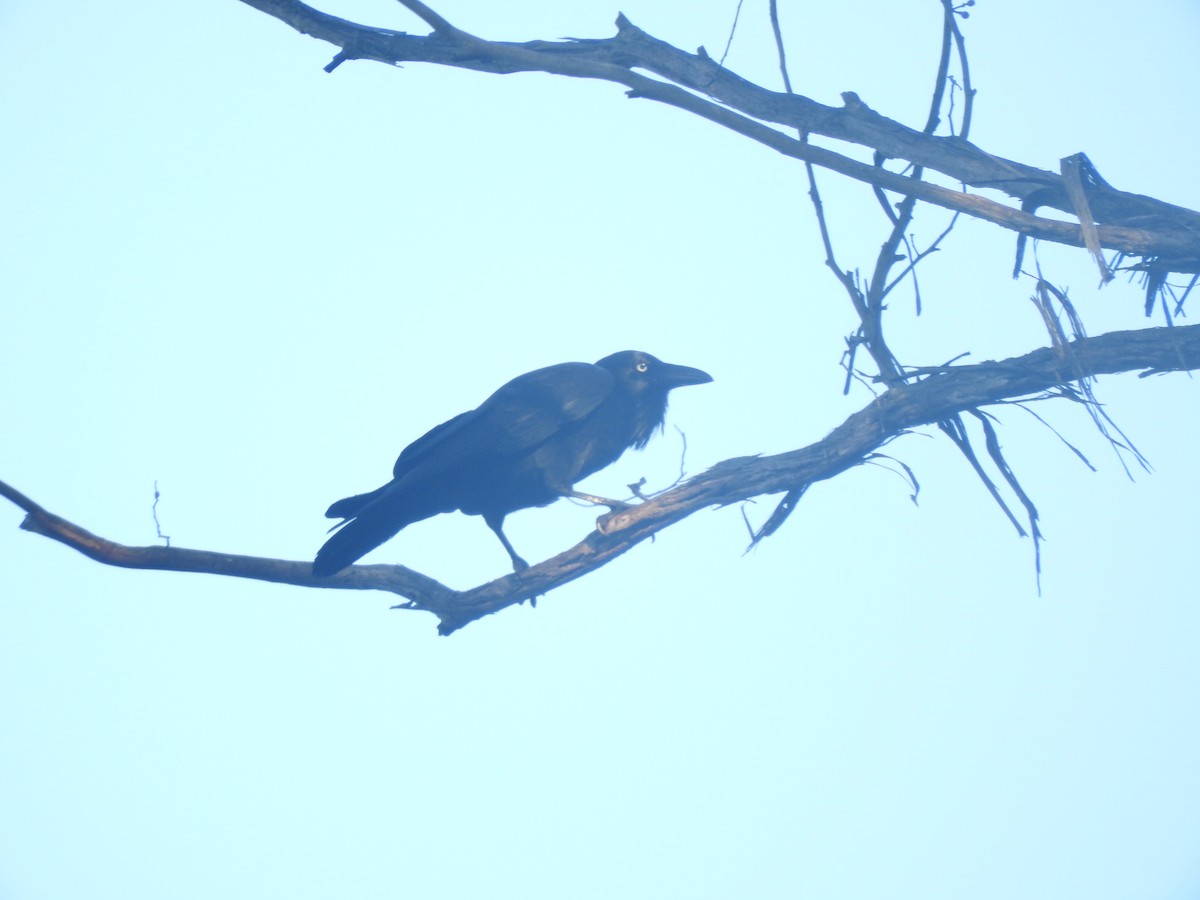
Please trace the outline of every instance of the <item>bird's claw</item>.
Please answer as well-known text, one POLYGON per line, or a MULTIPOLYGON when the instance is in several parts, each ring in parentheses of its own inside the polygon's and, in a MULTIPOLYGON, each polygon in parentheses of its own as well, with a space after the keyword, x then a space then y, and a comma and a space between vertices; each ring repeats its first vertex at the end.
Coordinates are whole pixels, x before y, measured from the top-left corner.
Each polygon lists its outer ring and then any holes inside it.
POLYGON ((622 503, 619 507, 613 509, 609 513, 599 517, 596 521, 596 530, 603 535, 608 535, 624 529, 628 524, 627 512, 634 508, 629 504, 622 503))

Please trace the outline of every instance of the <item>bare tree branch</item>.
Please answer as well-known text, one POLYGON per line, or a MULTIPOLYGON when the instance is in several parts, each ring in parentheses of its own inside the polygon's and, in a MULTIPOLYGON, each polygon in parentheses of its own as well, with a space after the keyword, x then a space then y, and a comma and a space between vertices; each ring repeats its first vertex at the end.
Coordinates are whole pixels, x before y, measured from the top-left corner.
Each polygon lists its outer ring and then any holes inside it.
MULTIPOLYGON (((843 108, 828 107, 803 96, 766 90, 723 68, 704 51, 689 54, 643 32, 621 15, 616 36, 607 39, 514 42, 486 41, 454 28, 423 36, 359 25, 321 12, 297 0, 241 0, 298 30, 341 48, 329 69, 347 60, 372 60, 386 63, 425 62, 494 73, 539 72, 610 81, 630 88, 629 96, 646 98, 689 111, 790 156, 840 173, 863 182, 989 221, 1023 235, 1075 246, 1086 245, 1081 226, 1034 215, 1033 211, 1045 205, 1074 215, 1076 207, 1060 174, 991 155, 962 138, 928 135, 875 113, 854 93, 843 94, 843 108), (1020 210, 974 194, 911 179, 789 136, 772 126, 783 126, 871 148, 887 158, 908 160, 970 187, 997 190, 1021 201, 1020 210)), ((1100 246, 1133 255, 1156 258, 1158 267, 1177 272, 1200 272, 1200 213, 1137 194, 1116 190, 1099 179, 1084 186, 1100 246)), ((422 4, 427 22, 437 15, 422 4)))
POLYGON ((700 510, 763 495, 787 492, 798 499, 805 488, 863 462, 881 445, 908 430, 998 402, 1040 394, 1072 381, 1119 372, 1165 372, 1200 368, 1200 325, 1115 332, 1077 340, 1056 348, 1045 347, 1017 358, 930 371, 922 380, 893 387, 839 425, 827 437, 807 447, 774 456, 731 458, 676 487, 636 506, 602 517, 597 529, 573 547, 521 573, 509 575, 465 591, 456 591, 415 571, 397 565, 356 565, 331 578, 313 578, 310 562, 280 560, 162 546, 132 547, 104 539, 47 510, 1 481, 0 493, 27 513, 21 528, 57 540, 99 562, 122 567, 216 574, 310 587, 387 591, 408 599, 401 607, 431 612, 439 618, 439 632, 446 635, 481 617, 545 593, 597 569, 658 532, 700 510))

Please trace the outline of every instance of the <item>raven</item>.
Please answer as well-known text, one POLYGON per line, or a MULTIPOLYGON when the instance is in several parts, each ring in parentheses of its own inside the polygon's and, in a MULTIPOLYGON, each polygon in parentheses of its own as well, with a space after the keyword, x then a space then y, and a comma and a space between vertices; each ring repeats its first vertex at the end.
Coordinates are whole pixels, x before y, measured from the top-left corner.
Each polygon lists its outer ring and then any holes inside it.
POLYGON ((574 483, 614 462, 629 447, 643 448, 664 421, 668 392, 675 387, 712 382, 711 376, 698 369, 665 363, 644 352, 626 351, 612 354, 593 364, 574 362, 551 366, 521 375, 504 385, 474 410, 459 415, 434 428, 405 448, 395 463, 392 481, 374 491, 338 500, 329 507, 326 517, 345 519, 318 552, 312 567, 315 576, 328 576, 337 573, 414 522, 456 510, 483 517, 505 547, 517 572, 528 567, 501 530, 506 515, 520 509, 545 506, 565 495, 616 508, 624 504, 574 491, 574 483))

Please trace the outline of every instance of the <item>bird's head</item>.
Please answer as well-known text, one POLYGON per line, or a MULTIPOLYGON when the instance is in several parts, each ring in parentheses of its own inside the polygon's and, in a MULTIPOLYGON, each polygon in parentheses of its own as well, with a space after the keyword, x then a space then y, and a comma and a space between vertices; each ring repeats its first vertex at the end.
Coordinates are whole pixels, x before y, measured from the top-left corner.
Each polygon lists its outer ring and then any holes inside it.
POLYGON ((596 365, 613 373, 619 388, 635 394, 657 394, 664 395, 673 388, 711 382, 713 377, 703 371, 695 368, 666 363, 647 353, 638 351, 621 351, 599 360, 596 365))
POLYGON ((596 365, 609 371, 614 377, 617 392, 627 398, 624 404, 632 418, 632 440, 629 446, 642 449, 656 430, 663 426, 669 391, 677 387, 712 382, 712 377, 704 371, 694 368, 666 363, 647 353, 636 351, 624 351, 613 354, 598 361, 596 365))

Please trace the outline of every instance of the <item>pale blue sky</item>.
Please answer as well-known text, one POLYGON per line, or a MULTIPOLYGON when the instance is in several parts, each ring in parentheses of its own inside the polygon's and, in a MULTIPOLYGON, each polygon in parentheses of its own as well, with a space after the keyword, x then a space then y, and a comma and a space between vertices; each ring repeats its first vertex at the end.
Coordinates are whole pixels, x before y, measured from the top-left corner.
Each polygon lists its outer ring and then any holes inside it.
MULTIPOLYGON (((20 511, 0 507, 0 898, 783 898, 1184 900, 1200 893, 1200 669, 1194 557, 1196 383, 1179 376, 1103 379, 1098 393, 1156 469, 1132 483, 1077 407, 1038 408, 1100 468, 1092 474, 1026 413, 1002 410, 1004 449, 1041 510, 1047 539, 1039 598, 1029 540, 1019 540, 944 438, 913 434, 888 447, 921 478, 920 506, 896 476, 867 466, 812 489, 785 528, 749 555, 739 508, 700 513, 588 578, 440 639, 431 617, 387 610, 394 597, 105 568, 18 528, 20 511)), ((305 560, 321 544, 329 501, 382 484, 403 445, 524 370, 633 347, 711 372, 715 383, 674 394, 666 434, 585 484, 603 495, 645 475, 653 487, 674 479, 685 430, 689 473, 731 456, 787 450, 820 438, 869 397, 842 397, 839 358, 853 313, 823 266, 799 166, 704 122, 596 83, 356 62, 322 73, 334 51, 239 3, 57 5, 14 0, 0 10, 0 303, 0 478, 84 527, 129 544, 155 543, 150 507, 158 481, 161 525, 177 545, 305 560)), ((972 138, 988 151, 1046 168, 1084 150, 1113 185, 1197 209, 1195 66, 1200 10, 1187 0, 1153 2, 1122 19, 1082 1, 982 0, 965 26, 979 98, 972 138)), ((795 90, 828 104, 850 89, 886 116, 923 123, 939 35, 938 3, 864 0, 841 7, 781 2, 795 90)), ((891 325, 895 350, 912 365, 1016 355, 1046 342, 1026 283, 1010 280, 1013 236, 967 221, 923 273, 923 316, 898 294, 891 325)), ((720 54, 737 3, 477 4, 436 4, 457 25, 488 38, 607 36, 618 10, 663 40, 720 54)), ((480 520, 454 515, 419 524, 374 553, 464 588, 506 572, 505 553, 480 520)), ((1076 301, 1092 333, 1145 325, 1137 285, 1104 288, 1083 252, 1040 247, 1042 266, 1076 301)), ((885 231, 868 189, 822 176, 843 265, 869 266, 885 231)), ((532 562, 585 535, 595 513, 565 502, 511 516, 508 534, 532 562)), ((778 85, 764 4, 746 3, 728 64, 744 76, 778 85)), ((380 26, 426 30, 396 3, 330 0, 323 10, 380 26)), ((915 230, 927 242, 946 219, 926 209, 915 230)), ((761 522, 770 498, 746 510, 761 522)))

